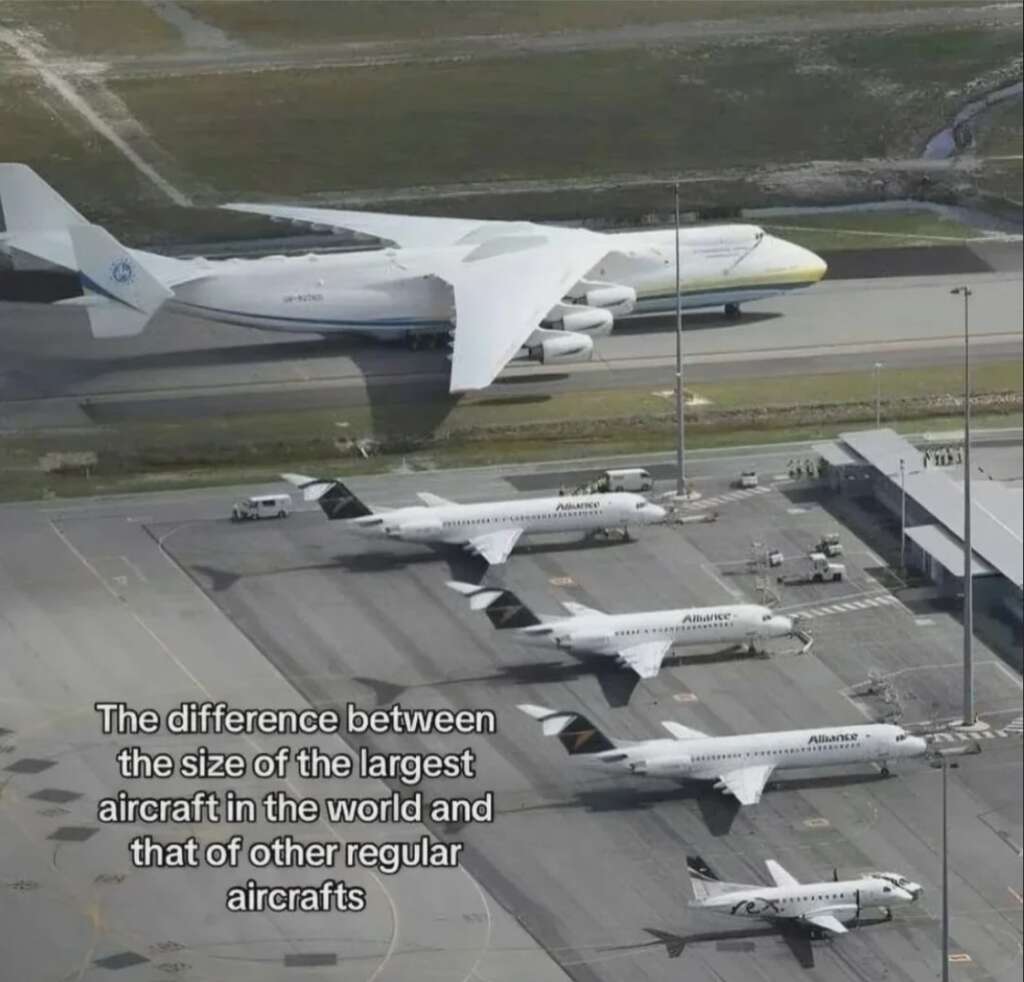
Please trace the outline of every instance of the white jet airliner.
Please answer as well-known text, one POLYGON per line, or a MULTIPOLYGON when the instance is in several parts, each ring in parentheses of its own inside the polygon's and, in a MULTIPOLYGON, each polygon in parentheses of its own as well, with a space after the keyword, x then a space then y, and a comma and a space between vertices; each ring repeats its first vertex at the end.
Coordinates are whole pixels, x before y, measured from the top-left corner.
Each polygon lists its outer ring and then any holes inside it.
POLYGON ((714 787, 735 797, 741 805, 758 804, 767 781, 775 770, 878 762, 888 776, 888 760, 923 755, 929 750, 926 740, 888 723, 753 733, 715 737, 670 720, 662 724, 672 737, 639 741, 611 740, 582 714, 525 704, 517 708, 541 723, 544 735, 556 735, 569 755, 609 770, 659 778, 715 781, 714 787))
MULTIPOLYGON (((85 306, 96 337, 122 337, 139 333, 162 306, 204 318, 271 330, 325 334, 355 332, 410 341, 452 339, 451 392, 484 389, 513 358, 569 363, 590 360, 594 338, 609 334, 617 317, 671 310, 676 305, 674 229, 613 234, 519 222, 421 217, 268 205, 238 204, 224 207, 328 229, 365 233, 393 246, 365 251, 242 260, 177 259, 123 247, 100 227, 92 225, 26 165, 0 163, 0 198, 6 217, 6 235, 0 235, 0 246, 79 271, 85 297, 72 300, 85 306)), ((680 236, 681 302, 688 309, 722 306, 731 317, 739 314, 739 304, 812 285, 826 273, 826 264, 814 253, 747 224, 684 229, 680 236)))
POLYGON ((608 614, 576 602, 562 601, 570 616, 537 616, 513 593, 504 589, 449 580, 447 586, 469 598, 472 610, 484 609, 495 629, 514 629, 517 640, 527 644, 553 647, 575 654, 613 656, 643 679, 656 676, 666 655, 673 645, 720 644, 743 644, 754 650, 760 640, 798 635, 792 618, 773 613, 769 608, 756 605, 731 605, 618 614, 608 614))
POLYGON ((415 542, 438 544, 455 544, 481 556, 491 565, 504 563, 523 534, 585 531, 592 532, 614 528, 626 530, 631 526, 652 524, 664 520, 666 511, 634 493, 610 493, 460 504, 427 492, 418 493, 423 505, 373 512, 339 480, 316 478, 294 474, 282 474, 283 479, 302 489, 305 501, 317 501, 329 520, 343 520, 345 526, 361 533, 415 542))
POLYGON ((900 874, 888 872, 868 872, 853 880, 839 880, 835 869, 831 881, 801 883, 773 859, 765 862, 774 885, 770 887, 721 881, 699 856, 687 856, 687 863, 694 897, 688 906, 728 915, 779 922, 788 921, 803 925, 817 935, 849 933, 845 923, 858 921, 865 908, 882 908, 891 919, 893 906, 913 903, 921 897, 924 888, 900 874))

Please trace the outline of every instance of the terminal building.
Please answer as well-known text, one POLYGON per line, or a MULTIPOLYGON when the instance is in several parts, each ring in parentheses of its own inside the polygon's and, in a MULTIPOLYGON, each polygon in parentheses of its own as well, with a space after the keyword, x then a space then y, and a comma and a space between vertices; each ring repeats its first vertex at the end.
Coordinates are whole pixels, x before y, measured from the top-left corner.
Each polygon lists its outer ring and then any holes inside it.
MULTIPOLYGON (((824 462, 819 477, 837 494, 854 497, 870 496, 892 514, 902 530, 905 565, 932 580, 947 596, 962 593, 964 569, 963 537, 964 513, 964 484, 956 478, 957 468, 947 468, 889 428, 843 433, 837 440, 814 446, 824 462)), ((1024 579, 1024 494, 1019 490, 985 479, 971 482, 972 575, 976 605, 1006 610, 1018 624, 1024 621, 1022 586, 1024 579)))

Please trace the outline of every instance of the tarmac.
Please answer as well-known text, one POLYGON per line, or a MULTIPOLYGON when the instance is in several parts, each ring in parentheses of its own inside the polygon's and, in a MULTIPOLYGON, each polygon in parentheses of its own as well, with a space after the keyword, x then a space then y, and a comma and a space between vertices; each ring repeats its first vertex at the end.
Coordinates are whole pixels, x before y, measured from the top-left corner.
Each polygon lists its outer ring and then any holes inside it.
MULTIPOLYGON (((443 582, 485 574, 466 554, 346 536, 308 504, 284 521, 236 525, 226 519, 232 495, 225 489, 0 506, 2 633, 6 662, 0 754, 0 878, 5 920, 0 960, 19 979, 316 979, 675 980, 729 982, 811 980, 933 980, 939 972, 940 774, 922 761, 903 762, 885 779, 874 766, 780 773, 758 806, 742 810, 708 786, 596 775, 572 766, 559 745, 513 707, 522 702, 577 709, 615 737, 657 736, 667 718, 716 734, 890 718, 916 729, 941 729, 960 712, 960 637, 955 612, 893 576, 890 537, 787 473, 786 460, 808 453, 800 444, 691 455, 691 477, 720 515, 714 523, 641 529, 634 543, 585 544, 569 536, 529 540, 490 579, 508 584, 539 611, 554 612, 566 598, 614 611, 759 598, 763 586, 747 568, 753 540, 799 556, 825 531, 841 531, 849 577, 843 584, 785 587, 779 606, 803 614, 815 644, 805 655, 791 642, 777 642, 767 657, 688 649, 672 654, 658 678, 641 683, 608 666, 518 647, 497 634, 443 582), (100 736, 91 703, 102 698, 166 708, 186 698, 217 698, 239 705, 492 708, 499 730, 493 737, 348 737, 348 747, 428 752, 474 747, 482 776, 475 782, 425 782, 428 795, 495 791, 494 823, 430 829, 440 840, 466 842, 461 871, 406 871, 393 877, 337 874, 367 887, 370 906, 361 915, 227 915, 222 908, 223 888, 248 872, 132 870, 124 850, 132 830, 96 825, 95 800, 118 785, 111 754, 122 740, 100 736), (698 852, 726 879, 761 883, 764 858, 775 858, 801 880, 877 869, 903 872, 925 885, 924 899, 885 922, 872 914, 849 936, 827 941, 689 910, 686 853, 698 852), (747 467, 760 471, 763 491, 739 497, 730 480, 747 467)), ((976 639, 977 705, 988 729, 976 737, 983 751, 949 772, 951 938, 956 978, 1007 981, 1020 977, 1022 915, 1021 680, 986 642, 976 639)), ((352 487, 374 505, 406 503, 418 489, 465 501, 502 495, 579 472, 581 464, 361 478, 352 487)), ((995 474, 1020 473, 1019 436, 986 444, 984 463, 995 474)), ((395 829, 315 829, 315 837, 387 838, 395 829)), ((170 750, 176 738, 139 738, 170 750)), ((322 878, 292 870, 289 883, 322 878)), ((222 748, 255 751, 235 737, 222 748)))

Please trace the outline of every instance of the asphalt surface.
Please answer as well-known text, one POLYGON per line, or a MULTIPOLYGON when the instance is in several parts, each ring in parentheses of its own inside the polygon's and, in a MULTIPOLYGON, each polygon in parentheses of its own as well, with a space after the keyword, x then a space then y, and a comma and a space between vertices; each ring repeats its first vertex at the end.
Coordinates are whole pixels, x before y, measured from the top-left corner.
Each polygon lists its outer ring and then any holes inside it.
MULTIPOLYGON (((846 584, 785 588, 780 606, 803 614, 816 643, 807 655, 781 641, 767 659, 689 650, 672 657, 659 678, 632 687, 624 673, 519 647, 497 636, 443 581, 484 572, 465 556, 345 536, 306 507, 285 521, 236 526, 224 519, 232 495, 223 490, 1 507, 5 650, 11 652, 0 718, 8 779, 0 803, 2 876, 10 950, 0 952, 21 979, 110 978, 100 960, 123 956, 117 978, 150 980, 155 968, 198 978, 558 978, 585 980, 932 980, 938 975, 939 774, 920 761, 902 762, 886 780, 871 766, 782 774, 758 806, 741 811, 706 786, 600 777, 578 769, 513 706, 526 701, 581 710, 614 736, 655 736, 666 718, 717 734, 888 717, 925 729, 955 718, 959 709, 959 630, 953 613, 920 591, 905 591, 885 567, 894 544, 875 517, 842 512, 807 486, 782 479, 788 458, 808 453, 802 445, 692 455, 692 479, 721 516, 716 523, 644 529, 634 543, 591 546, 560 536, 528 543, 494 576, 544 612, 570 597, 611 611, 757 596, 745 562, 755 538, 797 556, 826 531, 841 529, 850 576, 846 584), (478 788, 497 792, 494 824, 432 830, 466 842, 465 874, 401 874, 373 892, 369 915, 331 919, 227 917, 218 908, 223 876, 127 870, 122 833, 104 827, 81 840, 59 829, 95 827, 92 810, 100 789, 114 787, 110 740, 97 737, 91 701, 113 697, 164 705, 196 693, 196 686, 236 704, 334 704, 489 707, 498 712, 499 734, 470 740, 482 760, 478 788), (813 943, 763 927, 689 911, 685 856, 696 849, 729 880, 763 881, 763 858, 775 858, 804 880, 877 868, 904 872, 926 886, 922 902, 837 940, 813 943), (729 478, 749 466, 760 471, 766 491, 738 497, 729 478), (326 967, 287 970, 286 953, 326 967), (886 683, 858 696, 859 686, 874 672, 886 683), (21 760, 54 762, 36 773, 21 760)), ((958 978, 1009 980, 1021 971, 1021 682, 986 642, 976 643, 978 708, 990 727, 982 752, 950 773, 952 946, 958 978)), ((418 489, 464 500, 514 494, 531 467, 382 477, 352 483, 373 504, 407 503, 418 489)), ((985 447, 985 466, 1011 479, 1022 465, 1018 437, 985 447)), ((452 749, 461 740, 376 738, 377 749, 452 749)), ((545 466, 546 481, 580 470, 577 464, 545 466)))
MULTIPOLYGON (((447 388, 447 361, 441 351, 412 352, 395 345, 274 334, 171 315, 161 315, 143 335, 119 341, 94 341, 80 310, 50 306, 7 304, 0 306, 0 417, 6 428, 206 417, 213 414, 370 405, 374 407, 442 396, 447 388)), ((925 365, 955 361, 962 338, 960 311, 949 297, 949 289, 964 281, 972 286, 971 328, 975 359, 1018 357, 1022 350, 1022 277, 1020 271, 826 282, 798 294, 749 303, 741 320, 732 322, 713 312, 686 316, 684 344, 688 381, 869 369, 876 359, 892 365, 925 365)), ((511 365, 486 394, 488 398, 537 398, 582 388, 665 388, 674 378, 674 319, 645 317, 624 323, 609 337, 598 341, 595 361, 580 365, 511 365)))

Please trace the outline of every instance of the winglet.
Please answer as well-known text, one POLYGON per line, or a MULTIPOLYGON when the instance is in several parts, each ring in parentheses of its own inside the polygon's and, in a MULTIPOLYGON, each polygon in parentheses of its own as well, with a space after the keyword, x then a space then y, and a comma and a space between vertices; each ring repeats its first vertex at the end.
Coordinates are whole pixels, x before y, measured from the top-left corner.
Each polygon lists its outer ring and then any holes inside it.
POLYGON ((164 303, 174 294, 102 227, 87 224, 70 226, 68 230, 77 262, 82 287, 86 295, 108 301, 89 304, 87 309, 93 335, 98 338, 128 337, 140 333, 164 303))

